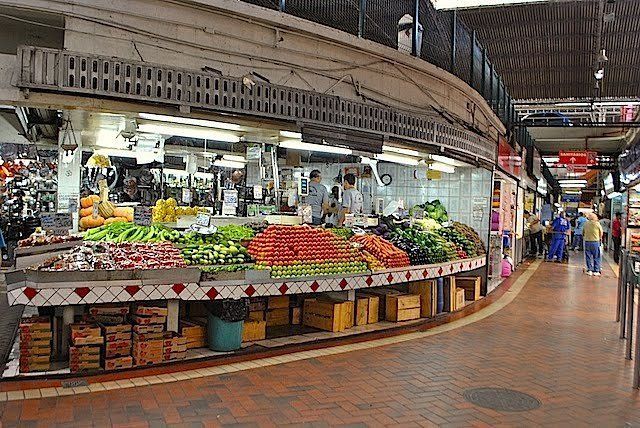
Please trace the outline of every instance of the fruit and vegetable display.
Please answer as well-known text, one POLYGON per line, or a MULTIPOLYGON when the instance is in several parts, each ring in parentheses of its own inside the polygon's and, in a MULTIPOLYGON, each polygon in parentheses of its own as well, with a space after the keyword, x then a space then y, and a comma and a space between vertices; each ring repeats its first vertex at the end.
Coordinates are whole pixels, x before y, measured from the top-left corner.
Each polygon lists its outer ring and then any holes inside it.
POLYGON ((249 227, 240 225, 228 224, 230 225, 221 226, 217 228, 216 236, 219 240, 224 241, 242 241, 249 240, 255 236, 254 230, 249 227))
POLYGON ((182 255, 187 265, 213 265, 238 264, 250 262, 250 257, 247 249, 238 243, 233 241, 227 241, 226 243, 197 245, 189 245, 182 249, 182 255))
POLYGON ((443 226, 439 222, 433 219, 429 218, 424 218, 426 219, 418 219, 414 220, 414 225, 425 230, 427 230, 431 231, 440 229, 443 226))
POLYGON ((438 229, 436 233, 437 233, 448 241, 452 243, 456 246, 456 250, 459 258, 477 257, 477 252, 475 243, 469 240, 466 235, 462 234, 458 230, 451 226, 438 229))
POLYGON ((64 236, 56 235, 52 235, 34 234, 29 237, 25 239, 18 241, 18 247, 21 248, 35 247, 40 246, 57 244, 69 242, 82 240, 82 236, 74 235, 64 236))
POLYGON ((80 246, 75 247, 70 251, 44 262, 38 269, 45 271, 90 271, 97 270, 168 269, 185 267, 186 265, 177 248, 170 243, 127 243, 123 244, 105 243, 90 244, 86 243, 80 246))
POLYGON ((384 265, 374 256, 370 253, 362 249, 362 253, 367 263, 368 269, 372 271, 373 272, 384 270, 386 269, 384 265))
POLYGON ((418 204, 410 209, 409 213, 412 217, 414 215, 416 210, 420 209, 424 210, 424 218, 429 218, 441 223, 447 222, 449 220, 446 208, 444 206, 439 200, 435 200, 430 202, 426 202, 422 204, 418 204))
POLYGON ((455 246, 434 232, 420 230, 416 228, 409 227, 405 229, 398 228, 393 233, 391 241, 394 245, 408 254, 412 266, 417 265, 441 263, 458 259, 458 257, 455 246))
POLYGON ((246 227, 251 228, 254 232, 254 234, 258 234, 264 232, 270 224, 266 221, 261 221, 263 222, 252 222, 245 224, 246 227))
POLYGON ((123 242, 155 242, 168 241, 175 242, 181 237, 178 231, 160 225, 142 226, 131 223, 114 222, 87 231, 84 237, 85 241, 122 243, 123 242))
POLYGON ((218 242, 218 240, 215 235, 204 235, 194 231, 190 231, 180 234, 174 242, 178 244, 185 245, 195 245, 214 244, 218 242))
POLYGON ((469 226, 459 222, 454 222, 450 225, 455 229, 461 234, 463 234, 470 241, 475 245, 476 255, 482 255, 487 254, 482 240, 479 235, 474 229, 469 226))
POLYGON ((344 273, 363 273, 367 271, 367 264, 362 253, 347 240, 334 234, 329 230, 304 226, 289 226, 271 225, 265 231, 254 238, 250 243, 248 249, 249 254, 256 260, 256 269, 269 269, 273 278, 314 276, 344 273))
POLYGON ((203 266, 200 268, 202 272, 207 273, 234 272, 238 272, 247 270, 253 268, 253 265, 243 264, 233 264, 227 265, 203 266))
POLYGON ((410 266, 410 259, 406 252, 401 250, 386 240, 376 235, 356 235, 351 238, 351 241, 361 244, 363 249, 372 255, 386 268, 395 268, 410 266))
POLYGON ((329 229, 338 236, 342 237, 346 239, 350 239, 354 234, 354 233, 350 228, 342 227, 337 227, 329 229))
POLYGON ((155 205, 152 209, 152 221, 155 223, 171 223, 176 222, 178 216, 188 216, 186 215, 194 216, 201 212, 207 212, 206 208, 200 207, 183 207, 177 206, 177 201, 173 198, 165 199, 158 199, 155 205))
POLYGON ((118 207, 112 202, 108 200, 108 193, 104 192, 102 197, 95 195, 91 195, 80 199, 79 221, 79 225, 81 229, 87 230, 99 227, 105 224, 109 224, 123 222, 132 222, 134 209, 131 207, 118 207))

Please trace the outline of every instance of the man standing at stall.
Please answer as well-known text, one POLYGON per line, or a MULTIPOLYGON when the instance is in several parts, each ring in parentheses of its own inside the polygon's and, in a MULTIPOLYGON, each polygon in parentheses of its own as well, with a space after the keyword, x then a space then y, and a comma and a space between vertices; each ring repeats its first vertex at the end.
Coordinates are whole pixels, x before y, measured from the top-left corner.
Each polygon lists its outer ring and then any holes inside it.
POLYGON ((309 192, 306 201, 311 206, 312 212, 312 225, 321 225, 323 222, 323 215, 326 214, 329 204, 329 196, 326 187, 321 182, 321 173, 318 169, 311 171, 310 176, 309 192))
POLYGON ((612 223, 611 232, 613 242, 614 250, 613 248, 614 256, 614 261, 617 265, 619 262, 621 248, 622 230, 621 217, 621 213, 617 212, 614 219, 612 223))
POLYGON ((564 252, 565 240, 570 227, 569 221, 565 217, 564 212, 560 212, 552 224, 552 235, 547 261, 553 261, 556 257, 557 262, 561 262, 563 257, 564 252))
POLYGON ((531 255, 535 257, 537 255, 542 257, 544 249, 543 236, 543 231, 544 227, 539 219, 535 214, 531 214, 529 211, 525 210, 524 212, 524 216, 529 226, 531 245, 531 255))
POLYGON ((584 213, 581 211, 575 221, 575 227, 572 245, 571 250, 575 251, 577 247, 581 252, 584 246, 583 234, 584 226, 587 221, 584 213))
POLYGON ((343 224, 346 214, 357 214, 362 213, 363 207, 363 194, 355 187, 356 179, 354 174, 349 173, 344 176, 343 181, 344 192, 342 198, 342 211, 340 217, 340 225, 343 224))

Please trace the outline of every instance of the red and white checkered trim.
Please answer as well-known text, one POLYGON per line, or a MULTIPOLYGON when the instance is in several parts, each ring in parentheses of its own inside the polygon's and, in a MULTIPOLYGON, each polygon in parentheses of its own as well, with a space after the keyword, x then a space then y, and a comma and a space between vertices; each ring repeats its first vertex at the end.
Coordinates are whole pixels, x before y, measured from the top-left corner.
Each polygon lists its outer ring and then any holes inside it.
POLYGON ((9 305, 48 306, 58 306, 172 299, 203 301, 218 299, 286 295, 359 289, 397 284, 439 277, 477 269, 485 265, 486 260, 484 256, 471 259, 456 261, 434 265, 413 266, 406 268, 381 271, 370 274, 347 275, 328 278, 288 280, 284 279, 270 282, 252 283, 233 281, 233 285, 226 281, 196 283, 146 284, 139 280, 121 281, 54 283, 38 283, 24 282, 10 285, 8 292, 9 305))

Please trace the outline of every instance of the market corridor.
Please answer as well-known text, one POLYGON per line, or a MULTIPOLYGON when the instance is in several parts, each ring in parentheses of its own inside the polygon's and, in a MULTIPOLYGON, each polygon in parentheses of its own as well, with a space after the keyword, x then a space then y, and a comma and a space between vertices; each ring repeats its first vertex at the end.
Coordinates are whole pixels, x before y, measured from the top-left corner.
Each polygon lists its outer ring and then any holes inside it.
MULTIPOLYGON (((570 266, 535 262, 523 276, 533 275, 512 302, 494 314, 478 321, 441 334, 370 349, 325 356, 233 373, 169 383, 68 396, 4 402, 0 404, 3 426, 51 426, 54 420, 57 426, 166 426, 213 426, 237 424, 264 426, 311 423, 318 426, 349 424, 447 426, 518 425, 636 426, 640 420, 640 399, 631 388, 631 365, 623 359, 623 344, 617 337, 617 325, 612 321, 615 304, 616 279, 608 263, 602 278, 585 277, 575 259, 570 266), (530 394, 542 403, 538 409, 521 412, 499 412, 474 405, 464 399, 465 389, 496 386, 530 394)), ((515 286, 501 300, 518 291, 515 286)))

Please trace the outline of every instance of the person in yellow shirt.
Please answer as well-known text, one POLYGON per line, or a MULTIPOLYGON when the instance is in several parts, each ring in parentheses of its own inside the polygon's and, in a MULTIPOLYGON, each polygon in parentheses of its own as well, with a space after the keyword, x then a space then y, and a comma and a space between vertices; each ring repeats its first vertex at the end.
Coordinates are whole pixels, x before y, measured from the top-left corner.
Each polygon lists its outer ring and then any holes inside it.
POLYGON ((601 276, 601 246, 603 234, 603 230, 595 213, 587 213, 587 220, 588 220, 584 226, 583 236, 585 257, 587 274, 591 276, 601 276))

